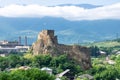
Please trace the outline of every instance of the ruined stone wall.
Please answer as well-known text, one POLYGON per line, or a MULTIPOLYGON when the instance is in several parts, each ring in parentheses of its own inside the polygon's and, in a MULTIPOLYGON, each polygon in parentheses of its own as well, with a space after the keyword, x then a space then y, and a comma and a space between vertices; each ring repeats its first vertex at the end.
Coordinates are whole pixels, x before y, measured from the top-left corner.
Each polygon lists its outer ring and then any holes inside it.
POLYGON ((33 49, 33 53, 34 55, 43 54, 50 54, 54 56, 55 56, 59 55, 64 54, 66 53, 69 57, 70 58, 74 59, 77 63, 81 65, 83 69, 88 69, 92 66, 91 65, 90 50, 88 48, 76 45, 70 45, 58 44, 57 36, 54 35, 54 30, 43 30, 43 31, 39 33, 38 38, 38 40, 34 43, 32 47, 33 49))
POLYGON ((82 65, 82 68, 87 69, 89 69, 91 66, 91 62, 90 53, 90 49, 88 49, 88 48, 76 45, 70 45, 72 46, 68 45, 62 45, 61 44, 57 45, 57 47, 58 51, 64 53, 68 54, 69 57, 75 60, 77 60, 75 61, 79 63, 78 64, 82 65))

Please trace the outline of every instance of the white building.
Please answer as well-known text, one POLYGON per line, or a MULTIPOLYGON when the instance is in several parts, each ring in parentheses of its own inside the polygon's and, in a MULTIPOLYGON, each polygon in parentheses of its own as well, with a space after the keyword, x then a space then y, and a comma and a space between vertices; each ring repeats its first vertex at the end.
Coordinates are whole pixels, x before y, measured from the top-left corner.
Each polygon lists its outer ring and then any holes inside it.
POLYGON ((52 75, 52 69, 45 67, 44 67, 40 70, 45 71, 51 75, 52 75))
POLYGON ((0 46, 0 51, 4 53, 5 51, 5 53, 16 52, 25 52, 31 48, 28 46, 21 46, 9 47, 4 47, 0 46))
POLYGON ((0 54, 1 57, 5 57, 7 55, 4 54, 0 54))

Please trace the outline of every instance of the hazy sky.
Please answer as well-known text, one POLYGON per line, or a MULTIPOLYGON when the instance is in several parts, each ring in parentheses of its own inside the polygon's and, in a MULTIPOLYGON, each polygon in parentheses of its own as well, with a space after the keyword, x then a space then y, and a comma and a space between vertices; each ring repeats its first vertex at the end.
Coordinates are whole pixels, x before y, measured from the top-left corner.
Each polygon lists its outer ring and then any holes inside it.
POLYGON ((47 5, 52 5, 65 4, 89 4, 102 5, 108 5, 120 2, 120 0, 0 0, 0 6, 3 6, 13 4, 34 4, 47 5))

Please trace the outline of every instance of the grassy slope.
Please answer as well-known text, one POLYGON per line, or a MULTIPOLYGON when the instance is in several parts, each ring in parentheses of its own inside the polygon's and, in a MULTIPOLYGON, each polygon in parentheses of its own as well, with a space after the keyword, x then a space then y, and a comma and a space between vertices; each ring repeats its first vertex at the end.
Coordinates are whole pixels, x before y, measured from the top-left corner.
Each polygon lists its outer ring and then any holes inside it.
POLYGON ((114 41, 106 41, 102 42, 97 42, 88 44, 88 46, 92 46, 105 47, 111 47, 120 46, 120 42, 114 41))
POLYGON ((101 42, 87 43, 82 45, 84 46, 88 46, 86 47, 95 46, 99 47, 100 50, 105 50, 103 49, 107 50, 106 49, 114 51, 112 50, 115 50, 120 51, 120 42, 119 42, 115 40, 111 40, 107 41, 103 41, 101 42))

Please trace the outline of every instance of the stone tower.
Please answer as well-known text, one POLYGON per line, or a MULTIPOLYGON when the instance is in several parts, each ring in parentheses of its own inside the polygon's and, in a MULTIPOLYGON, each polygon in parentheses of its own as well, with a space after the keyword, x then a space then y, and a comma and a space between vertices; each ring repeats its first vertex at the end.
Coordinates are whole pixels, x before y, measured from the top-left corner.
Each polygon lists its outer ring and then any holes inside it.
POLYGON ((68 58, 74 59, 77 63, 81 65, 83 69, 87 69, 91 68, 91 63, 90 52, 89 48, 76 45, 71 45, 73 46, 61 44, 58 43, 57 36, 54 35, 54 30, 44 30, 39 33, 37 41, 33 44, 32 49, 33 49, 33 53, 34 55, 43 54, 51 54, 53 56, 58 56, 62 54, 66 54, 70 57, 68 58))

